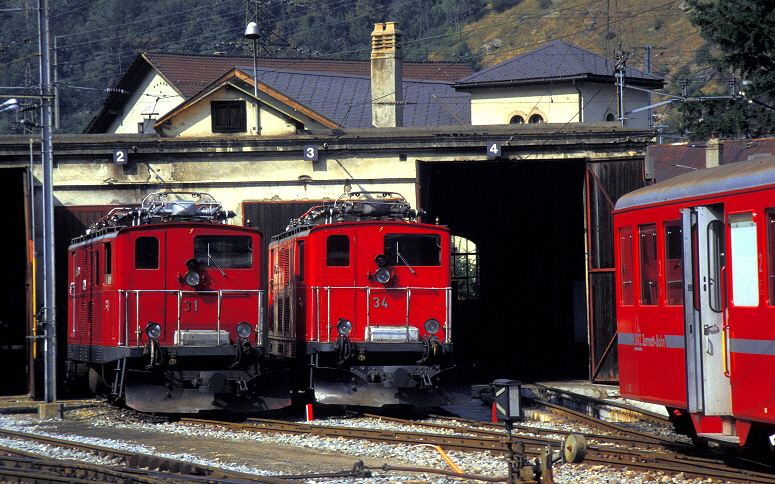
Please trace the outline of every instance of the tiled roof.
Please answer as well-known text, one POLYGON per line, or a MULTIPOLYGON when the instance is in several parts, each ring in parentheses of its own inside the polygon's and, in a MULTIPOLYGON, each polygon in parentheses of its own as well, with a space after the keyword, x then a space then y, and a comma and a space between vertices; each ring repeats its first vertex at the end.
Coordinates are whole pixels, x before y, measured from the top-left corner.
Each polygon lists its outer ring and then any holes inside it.
MULTIPOLYGON (((460 79, 455 84, 456 88, 467 89, 478 87, 553 82, 578 79, 596 82, 614 82, 614 62, 607 58, 559 40, 555 40, 541 47, 460 79)), ((625 78, 627 83, 658 88, 663 86, 664 82, 661 78, 634 68, 625 67, 625 78)))
MULTIPOLYGON (((653 157, 655 181, 659 182, 693 170, 705 168, 706 142, 700 141, 675 144, 650 145, 648 149, 649 156, 653 157)), ((749 160, 758 156, 775 154, 775 139, 747 139, 723 140, 723 164, 730 164, 736 162, 749 160)))
MULTIPOLYGON (((259 69, 259 81, 283 93, 339 125, 352 128, 372 126, 371 111, 371 84, 369 76, 363 76, 286 71, 270 69, 259 69)), ((450 82, 428 81, 409 81, 405 79, 403 84, 404 96, 404 126, 441 126, 470 124, 470 96, 466 93, 455 92, 450 82)), ((253 75, 252 66, 239 68, 249 75, 253 75)))
MULTIPOLYGON (((371 109, 371 84, 369 76, 362 76, 273 69, 258 69, 258 82, 288 98, 291 102, 306 107, 336 125, 351 128, 372 128, 371 109)), ((470 94, 455 91, 450 82, 430 81, 404 81, 404 126, 447 126, 470 124, 470 94)), ((230 82, 232 78, 228 78, 205 87, 202 92, 194 94, 189 101, 170 112, 179 112, 182 108, 200 98, 206 92, 211 90, 221 82, 230 82)), ((246 79, 253 79, 253 67, 240 66, 236 68, 243 72, 246 79)))
MULTIPOLYGON (((152 52, 141 54, 152 66, 156 68, 167 81, 178 90, 184 98, 188 98, 217 79, 230 69, 239 66, 251 66, 252 72, 253 56, 196 55, 152 52)), ((370 60, 345 60, 310 58, 272 58, 258 57, 257 62, 259 68, 270 69, 295 70, 322 73, 370 76, 370 60)), ((414 80, 432 80, 452 82, 474 73, 472 69, 461 63, 438 62, 411 62, 403 61, 403 78, 414 80)))

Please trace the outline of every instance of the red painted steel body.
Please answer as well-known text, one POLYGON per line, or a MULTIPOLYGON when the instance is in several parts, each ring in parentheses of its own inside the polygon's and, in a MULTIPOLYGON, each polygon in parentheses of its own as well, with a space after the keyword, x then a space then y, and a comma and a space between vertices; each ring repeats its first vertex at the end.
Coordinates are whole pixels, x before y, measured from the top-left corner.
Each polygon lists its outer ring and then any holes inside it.
POLYGON ((258 394, 262 378, 261 364, 262 306, 261 263, 262 235, 258 230, 225 224, 227 216, 215 201, 203 203, 206 194, 196 194, 196 203, 176 194, 153 194, 137 209, 120 209, 102 221, 87 234, 74 240, 68 251, 69 291, 68 318, 68 376, 72 379, 88 374, 90 389, 142 411, 169 413, 194 413, 204 410, 258 411, 289 404, 289 396, 281 391, 271 393, 271 398, 258 394))
POLYGON ((624 397, 666 406, 678 429, 699 438, 734 445, 766 446, 775 430, 775 156, 688 173, 628 194, 618 201, 614 214, 620 390, 624 397))
POLYGON ((450 267, 450 234, 446 227, 414 222, 405 210, 410 210, 403 200, 397 209, 395 199, 369 200, 365 210, 375 216, 355 215, 368 195, 354 194, 354 198, 342 199, 332 208, 317 207, 317 217, 311 217, 273 239, 269 251, 269 305, 268 353, 296 370, 299 380, 297 389, 314 392, 315 402, 372 406, 399 404, 427 406, 458 402, 471 398, 462 374, 459 384, 450 382, 455 373, 451 364, 452 346, 450 267))

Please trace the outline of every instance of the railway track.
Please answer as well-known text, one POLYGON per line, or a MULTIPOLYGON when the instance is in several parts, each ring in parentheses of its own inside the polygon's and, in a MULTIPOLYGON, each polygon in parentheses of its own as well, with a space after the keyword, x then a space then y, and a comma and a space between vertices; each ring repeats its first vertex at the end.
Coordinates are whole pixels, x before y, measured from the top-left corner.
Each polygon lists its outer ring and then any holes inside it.
MULTIPOLYGON (((373 415, 363 415, 337 423, 333 421, 293 422, 284 420, 254 419, 239 423, 196 419, 182 419, 176 424, 184 426, 201 426, 241 433, 280 433, 397 444, 438 446, 443 451, 483 452, 500 456, 508 455, 510 442, 513 448, 522 448, 526 459, 537 468, 540 456, 563 450, 569 431, 521 424, 512 426, 511 442, 507 440, 504 424, 483 422, 454 417, 433 416, 420 421, 373 415)), ((463 479, 496 482, 506 481, 504 474, 487 476, 464 474, 460 471, 395 466, 388 464, 373 468, 357 464, 352 469, 337 473, 273 476, 268 477, 232 471, 128 451, 96 446, 67 440, 4 430, 0 430, 0 438, 35 440, 52 446, 69 448, 111 459, 109 464, 91 466, 79 461, 68 470, 55 474, 45 466, 55 469, 64 466, 63 461, 50 461, 10 450, 0 451, 8 460, 0 460, 0 475, 15 481, 14 472, 26 474, 39 471, 41 477, 36 482, 79 482, 84 479, 108 482, 199 482, 286 482, 291 479, 366 477, 371 471, 380 470, 379 474, 401 472, 449 475, 463 479)), ((720 459, 690 454, 687 444, 625 428, 558 407, 552 411, 595 432, 585 432, 587 468, 602 467, 624 469, 653 476, 670 476, 688 479, 711 479, 717 482, 762 483, 775 483, 775 475, 757 470, 742 470, 725 465, 720 459)))
MULTIPOLYGON (((714 479, 721 482, 740 483, 775 483, 775 475, 768 472, 738 469, 729 466, 720 459, 686 454, 693 448, 684 443, 627 429, 571 411, 569 415, 574 421, 605 430, 605 434, 584 434, 587 443, 585 463, 633 470, 648 473, 659 473, 670 476, 682 476, 688 479, 714 479)), ((510 451, 504 425, 444 417, 436 417, 434 422, 421 422, 366 414, 364 418, 391 422, 414 430, 387 430, 362 426, 353 427, 264 419, 250 419, 244 423, 233 423, 183 418, 182 423, 214 426, 235 431, 254 432, 284 432, 334 438, 345 438, 384 443, 417 445, 422 444, 437 446, 443 449, 470 452, 484 451, 504 456, 510 451)), ((512 445, 521 447, 525 456, 532 459, 554 452, 562 451, 563 442, 570 432, 519 425, 512 428, 512 445)), ((559 407, 556 412, 564 413, 559 407)))
POLYGON ((23 440, 53 447, 68 449, 102 458, 112 464, 88 464, 83 462, 43 459, 33 453, 20 451, 10 447, 0 447, 0 477, 13 478, 19 473, 26 475, 39 474, 34 482, 78 482, 85 479, 102 482, 132 482, 145 483, 168 482, 172 478, 182 482, 203 479, 208 482, 262 482, 269 483, 288 482, 283 479, 229 471, 218 467, 204 466, 185 461, 82 443, 69 440, 0 429, 0 437, 16 440, 23 440))

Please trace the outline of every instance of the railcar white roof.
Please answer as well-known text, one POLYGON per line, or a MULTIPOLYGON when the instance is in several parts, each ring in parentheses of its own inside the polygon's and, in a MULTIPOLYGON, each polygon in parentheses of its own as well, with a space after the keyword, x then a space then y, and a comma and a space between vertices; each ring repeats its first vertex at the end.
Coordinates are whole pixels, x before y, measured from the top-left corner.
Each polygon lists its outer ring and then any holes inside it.
POLYGON ((694 171, 668 179, 650 186, 636 190, 621 197, 617 202, 615 207, 616 211, 685 199, 698 198, 722 193, 775 185, 775 156, 768 156, 748 161, 745 161, 694 171))

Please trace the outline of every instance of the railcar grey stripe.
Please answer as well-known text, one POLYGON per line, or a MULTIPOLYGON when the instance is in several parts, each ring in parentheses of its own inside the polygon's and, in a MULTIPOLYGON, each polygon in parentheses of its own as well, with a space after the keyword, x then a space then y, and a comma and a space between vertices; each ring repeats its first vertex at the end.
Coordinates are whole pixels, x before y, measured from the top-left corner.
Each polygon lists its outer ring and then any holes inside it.
POLYGON ((775 341, 771 340, 761 340, 739 339, 730 339, 729 344, 731 353, 741 353, 761 355, 775 355, 775 341))
POLYGON ((618 335, 618 345, 624 345, 642 347, 658 347, 676 349, 684 349, 685 347, 684 339, 683 335, 663 335, 652 336, 647 338, 640 334, 634 333, 620 333, 618 335))
POLYGON ((620 333, 622 332, 618 333, 618 344, 621 345, 625 345, 634 346, 635 336, 633 333, 620 333))
POLYGON ((665 335, 666 345, 669 348, 676 348, 685 349, 685 340, 683 335, 665 335))

